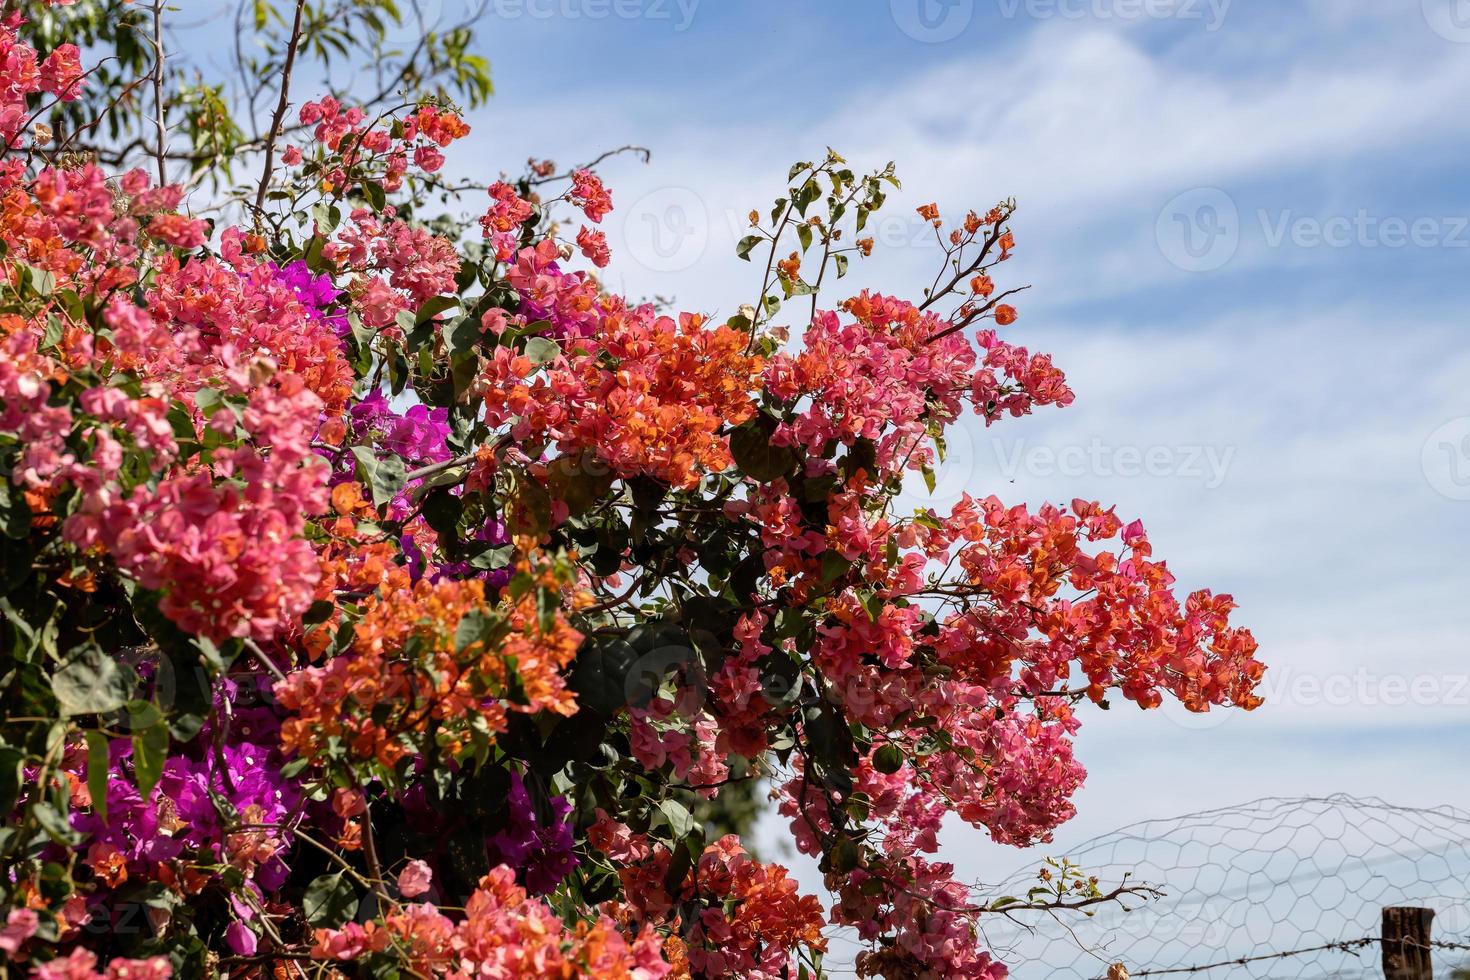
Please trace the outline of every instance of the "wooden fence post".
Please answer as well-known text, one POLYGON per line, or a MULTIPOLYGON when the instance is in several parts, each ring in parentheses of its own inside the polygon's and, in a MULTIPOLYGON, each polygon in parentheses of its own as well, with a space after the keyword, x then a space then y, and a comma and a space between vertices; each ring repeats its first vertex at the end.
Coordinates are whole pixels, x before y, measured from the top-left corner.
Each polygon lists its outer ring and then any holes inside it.
POLYGON ((1433 980, 1430 940, 1434 911, 1428 908, 1406 907, 1386 907, 1382 914, 1382 964, 1385 980, 1433 980))

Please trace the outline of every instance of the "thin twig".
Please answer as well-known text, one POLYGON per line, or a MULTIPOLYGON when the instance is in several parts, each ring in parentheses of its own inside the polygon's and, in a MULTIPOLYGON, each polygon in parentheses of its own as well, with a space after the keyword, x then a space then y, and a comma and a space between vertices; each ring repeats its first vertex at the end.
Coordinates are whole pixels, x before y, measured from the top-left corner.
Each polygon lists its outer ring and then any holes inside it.
POLYGON ((631 152, 637 155, 643 163, 647 164, 651 158, 651 151, 647 148, 639 145, 629 144, 618 148, 606 151, 591 161, 564 173, 528 179, 527 184, 531 186, 537 186, 558 181, 571 179, 575 170, 590 170, 606 160, 618 155, 631 152))
POLYGON ((282 77, 279 96, 265 144, 263 172, 257 192, 255 206, 257 213, 263 209, 273 171, 275 142, 281 129, 289 102, 289 92, 292 71, 302 32, 302 22, 305 0, 297 0, 292 31, 282 69, 282 77))
POLYGON ((159 186, 167 184, 166 158, 167 146, 166 106, 164 96, 164 75, 165 53, 162 28, 163 0, 154 0, 152 11, 153 34, 152 41, 155 51, 155 62, 152 77, 155 102, 155 111, 154 120, 157 132, 155 151, 159 186))

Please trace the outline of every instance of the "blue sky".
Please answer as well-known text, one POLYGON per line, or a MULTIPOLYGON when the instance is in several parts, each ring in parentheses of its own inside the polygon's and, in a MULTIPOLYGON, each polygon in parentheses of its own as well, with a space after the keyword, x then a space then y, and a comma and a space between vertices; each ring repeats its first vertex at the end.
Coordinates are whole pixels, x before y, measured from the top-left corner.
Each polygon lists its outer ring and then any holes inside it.
MULTIPOLYGON (((1463 754, 1470 731, 1470 655, 1465 548, 1470 536, 1470 186, 1464 175, 1470 140, 1470 4, 1459 0, 512 0, 497 0, 479 31, 498 89, 449 163, 456 175, 487 180, 535 155, 571 165, 628 142, 653 150, 648 166, 624 157, 603 167, 618 208, 607 224, 615 258, 606 280, 633 296, 673 296, 681 307, 728 314, 755 294, 754 270, 732 256, 742 214, 779 194, 788 164, 833 146, 861 167, 896 160, 905 183, 883 228, 891 243, 848 280, 913 296, 932 275, 939 253, 922 243, 912 207, 934 199, 949 216, 1015 195, 1019 249, 1006 281, 1031 283, 1010 338, 1054 353, 1079 392, 1073 408, 957 435, 934 503, 948 506, 961 490, 1035 502, 1096 496, 1143 520, 1183 585, 1233 592, 1262 644, 1270 704, 1253 714, 1114 711, 1086 720, 1078 750, 1091 775, 1051 853, 1122 824, 1265 796, 1348 793, 1415 805, 1470 804, 1463 754)), ((955 827, 949 850, 966 876, 993 882, 1033 859, 955 827)), ((452 16, 462 0, 430 0, 452 16)))
POLYGON ((916 244, 911 208, 932 198, 950 215, 1015 195, 1019 253, 1007 276, 1030 284, 1013 338, 1054 353, 1079 390, 1074 407, 962 435, 938 489, 943 506, 961 489, 1019 500, 1102 498, 1143 519, 1183 584, 1232 591, 1263 646, 1271 703, 1254 714, 1115 711, 1086 720, 1078 750, 1091 775, 1078 800, 1080 815, 1050 847, 1019 855, 959 826, 949 834, 949 853, 971 879, 996 881, 1030 860, 1132 821, 1272 795, 1348 793, 1408 804, 1470 806, 1462 759, 1470 724, 1470 642, 1464 545, 1470 541, 1470 322, 1470 187, 1463 175, 1470 128, 1457 97, 1470 87, 1470 35, 1450 5, 1416 0, 1239 0, 1218 6, 1097 0, 1055 4, 977 0, 928 9, 944 41, 915 39, 918 1, 703 2, 682 31, 671 4, 668 18, 500 17, 486 33, 500 91, 471 137, 487 158, 512 169, 530 152, 570 162, 631 141, 653 149, 653 162, 609 165, 619 210, 609 220, 616 254, 609 281, 636 295, 674 295, 681 305, 728 312, 752 295, 751 270, 732 258, 736 216, 775 197, 788 162, 833 146, 861 166, 897 160, 906 190, 893 201, 893 244, 855 273, 858 283, 913 295, 935 266, 936 250, 916 244), (1131 449, 1162 464, 1127 476, 1131 449), (1140 8, 1177 16, 1127 16, 1140 8))
MULTIPOLYGON (((854 273, 856 283, 913 295, 938 255, 917 236, 911 208, 932 198, 950 215, 1015 195, 1019 252, 1006 276, 1030 284, 1012 338, 1055 353, 1080 394, 1074 407, 962 435, 938 491, 943 506, 960 490, 1032 501, 1094 495, 1142 517, 1183 584, 1233 592, 1272 666, 1273 703, 1253 715, 1114 712, 1085 727, 1078 747, 1092 774, 1063 843, 1137 819, 1276 793, 1348 792, 1419 804, 1470 803, 1456 760, 1470 724, 1470 644, 1465 623, 1470 477, 1470 354, 1464 313, 1470 292, 1470 186, 1462 176, 1470 129, 1456 97, 1470 86, 1470 29, 1457 30, 1452 5, 1408 0, 1156 2, 1141 0, 932 0, 700 3, 686 23, 673 0, 624 4, 647 16, 594 18, 596 0, 505 1, 484 31, 500 94, 477 118, 467 157, 514 169, 531 152, 569 163, 631 141, 654 151, 648 166, 626 158, 605 167, 619 209, 608 221, 616 256, 608 280, 635 295, 673 295, 681 306, 727 312, 753 294, 752 270, 731 256, 741 214, 777 195, 787 163, 833 146, 861 166, 896 160, 906 188, 892 203, 891 245, 854 273), (1133 451, 1156 462, 1130 476, 1133 451)), ((955 833, 978 878, 1018 861, 955 833)))

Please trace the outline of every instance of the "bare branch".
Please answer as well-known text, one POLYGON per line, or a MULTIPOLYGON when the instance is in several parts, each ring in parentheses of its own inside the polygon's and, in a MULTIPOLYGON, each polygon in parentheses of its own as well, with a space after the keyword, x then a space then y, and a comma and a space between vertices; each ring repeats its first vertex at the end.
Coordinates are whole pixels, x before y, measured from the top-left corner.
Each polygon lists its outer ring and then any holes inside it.
POLYGON ((263 209, 273 171, 275 143, 282 126, 288 105, 291 76, 302 33, 302 22, 305 0, 297 0, 292 31, 283 65, 279 97, 264 147, 264 162, 262 175, 257 192, 255 206, 257 212, 263 209))
POLYGON ((162 28, 163 0, 154 0, 152 8, 152 43, 155 55, 152 77, 155 105, 154 121, 156 129, 155 156, 159 186, 167 184, 167 171, 166 167, 167 145, 166 105, 164 91, 164 75, 165 53, 162 28))

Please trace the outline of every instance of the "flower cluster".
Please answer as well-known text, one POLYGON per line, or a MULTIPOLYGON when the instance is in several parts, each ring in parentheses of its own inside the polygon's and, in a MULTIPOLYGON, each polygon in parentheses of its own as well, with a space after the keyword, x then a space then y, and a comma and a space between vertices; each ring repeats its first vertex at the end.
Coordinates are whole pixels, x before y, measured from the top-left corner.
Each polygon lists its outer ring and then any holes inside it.
POLYGON ((83 83, 80 52, 76 45, 68 43, 58 46, 43 59, 39 59, 34 48, 19 40, 18 32, 22 22, 20 13, 9 11, 0 22, 0 140, 8 147, 14 146, 34 119, 27 97, 39 94, 49 95, 60 101, 72 101, 79 98, 83 83))
MULTIPOLYGON (((444 159, 441 149, 469 134, 469 128, 455 112, 425 104, 399 122, 395 130, 379 126, 381 119, 372 119, 361 106, 345 106, 330 96, 303 104, 298 115, 302 125, 312 127, 313 136, 325 152, 324 161, 315 167, 324 190, 344 195, 367 180, 377 180, 386 192, 399 190, 411 162, 427 174, 441 169, 444 159)), ((301 165, 304 157, 298 148, 290 147, 282 157, 287 166, 301 165)))
MULTIPOLYGON (((124 496, 100 472, 78 473, 77 481, 89 483, 86 503, 66 521, 66 539, 86 551, 102 550, 146 588, 163 591, 162 610, 182 628, 217 642, 229 637, 248 636, 268 642, 306 611, 319 573, 312 548, 301 537, 307 517, 326 508, 326 467, 318 464, 309 443, 321 403, 297 375, 283 375, 274 386, 253 389, 238 418, 232 406, 219 406, 207 422, 211 431, 240 428, 271 452, 243 446, 217 456, 213 467, 170 476, 154 487, 140 485, 124 496)), ((97 451, 96 458, 105 468, 116 450, 97 451)))
POLYGON ((516 884, 513 871, 502 865, 490 872, 468 900, 463 919, 456 923, 429 905, 409 905, 379 921, 318 930, 311 952, 314 959, 340 963, 376 957, 403 963, 422 977, 558 977, 570 980, 658 980, 670 974, 657 936, 648 929, 629 939, 605 916, 570 930, 544 903, 532 898, 516 884))
MULTIPOLYGON (((289 716, 281 728, 284 745, 307 759, 339 755, 348 762, 375 760, 389 772, 403 759, 428 752, 456 759, 468 748, 482 750, 507 726, 507 711, 573 713, 576 704, 560 672, 572 659, 581 638, 558 611, 547 621, 537 613, 535 591, 495 609, 487 603, 484 582, 469 580, 402 586, 373 597, 355 630, 351 654, 335 657, 324 666, 297 671, 276 685, 276 694, 289 716)), ((543 575, 536 588, 556 590, 558 582, 543 575)))
POLYGON ((945 253, 936 285, 915 300, 874 290, 831 292, 874 241, 845 237, 882 205, 893 168, 859 176, 836 154, 794 167, 768 225, 757 211, 738 255, 762 251, 760 295, 722 322, 616 296, 599 277, 614 259, 602 223, 613 196, 592 169, 532 161, 526 175, 479 184, 490 205, 435 214, 445 150, 469 128, 438 98, 374 113, 328 97, 304 103, 298 129, 274 133, 263 179, 239 208, 203 209, 202 194, 41 150, 40 116, 82 91, 78 49, 66 44, 39 58, 18 15, 0 21, 0 257, 0 577, 7 679, 0 696, 0 953, 39 980, 257 975, 593 978, 607 980, 821 977, 827 927, 851 928, 862 942, 861 976, 1001 979, 1006 969, 983 947, 988 905, 940 855, 940 826, 955 818, 1008 845, 1050 841, 1086 776, 1078 741, 1086 702, 1254 709, 1264 668, 1228 594, 1181 592, 1142 527, 1091 500, 1029 506, 968 494, 947 513, 894 507, 907 482, 942 463, 947 433, 1074 400, 1052 358, 1001 338, 1020 318, 997 268, 1016 250, 1007 203, 946 228, 937 203, 920 208, 945 253), (742 842, 758 813, 757 785, 771 792, 796 848, 819 864, 830 896, 804 895, 783 866, 757 860, 742 842), (238 228, 196 214, 249 215, 238 228), (141 909, 146 931, 117 926, 141 909))
POLYGON ((634 833, 599 810, 597 823, 590 830, 590 840, 597 849, 617 862, 629 907, 615 910, 627 921, 659 921, 677 905, 694 905, 698 910, 679 948, 686 974, 711 977, 780 977, 797 948, 819 953, 826 950, 821 906, 814 897, 801 895, 783 867, 754 860, 731 834, 709 845, 681 877, 672 866, 673 855, 643 834, 634 833))
POLYGON ((692 487, 704 472, 718 472, 732 465, 726 428, 744 423, 755 413, 749 390, 761 373, 762 358, 746 354, 746 336, 728 326, 711 327, 702 316, 659 317, 650 306, 630 307, 611 301, 592 308, 591 332, 543 367, 506 347, 497 347, 478 380, 490 426, 510 425, 513 437, 521 443, 556 443, 569 452, 591 449, 620 476, 646 475, 680 488, 692 487))

